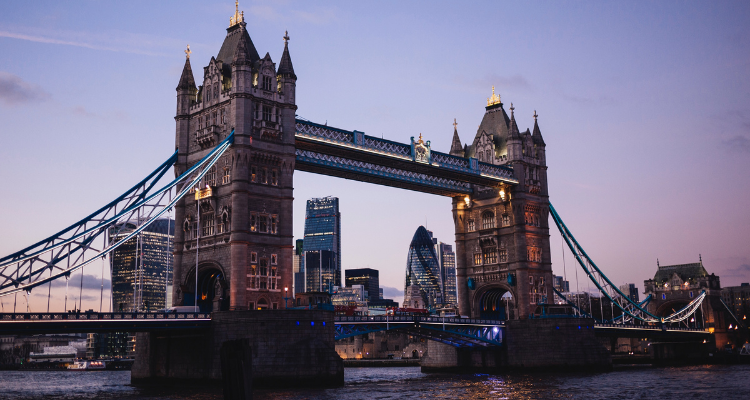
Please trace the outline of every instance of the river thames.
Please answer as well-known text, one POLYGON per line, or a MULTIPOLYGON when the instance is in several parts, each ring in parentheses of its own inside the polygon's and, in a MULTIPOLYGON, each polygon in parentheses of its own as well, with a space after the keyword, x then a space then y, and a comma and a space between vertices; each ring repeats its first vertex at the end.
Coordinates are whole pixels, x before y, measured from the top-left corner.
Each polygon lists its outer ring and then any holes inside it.
MULTIPOLYGON (((361 399, 384 400, 409 398, 420 399, 679 399, 750 399, 750 365, 720 366, 716 365, 668 368, 626 367, 603 373, 548 373, 492 375, 482 374, 423 374, 418 367, 390 368, 346 368, 345 373, 345 385, 338 389, 254 390, 254 398, 275 400, 298 399, 361 399)), ((171 387, 159 388, 130 386, 130 371, 103 371, 81 372, 55 371, 0 371, 0 399, 177 399, 218 400, 223 399, 221 388, 193 387, 171 387)))

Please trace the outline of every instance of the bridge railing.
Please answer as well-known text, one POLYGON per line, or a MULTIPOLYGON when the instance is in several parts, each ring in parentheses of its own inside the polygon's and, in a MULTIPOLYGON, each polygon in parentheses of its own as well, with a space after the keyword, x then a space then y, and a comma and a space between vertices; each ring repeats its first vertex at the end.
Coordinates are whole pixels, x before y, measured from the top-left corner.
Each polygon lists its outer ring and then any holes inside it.
POLYGON ((348 322, 355 323, 376 323, 380 322, 385 323, 397 323, 401 322, 408 323, 412 323, 418 321, 424 323, 436 323, 476 325, 504 326, 505 321, 501 320, 446 317, 402 316, 335 316, 335 323, 344 323, 348 322))
POLYGON ((678 331, 695 332, 706 332, 706 330, 699 328, 677 327, 670 327, 666 326, 662 327, 657 325, 635 325, 629 324, 605 323, 594 323, 595 327, 608 328, 633 329, 658 330, 678 331))
POLYGON ((194 319, 211 319, 210 313, 165 313, 161 312, 157 313, 140 312, 94 313, 89 313, 84 312, 80 313, 0 313, 0 323, 15 322, 35 322, 33 321, 46 322, 82 320, 88 321, 93 320, 167 320, 173 319, 177 320, 194 319))

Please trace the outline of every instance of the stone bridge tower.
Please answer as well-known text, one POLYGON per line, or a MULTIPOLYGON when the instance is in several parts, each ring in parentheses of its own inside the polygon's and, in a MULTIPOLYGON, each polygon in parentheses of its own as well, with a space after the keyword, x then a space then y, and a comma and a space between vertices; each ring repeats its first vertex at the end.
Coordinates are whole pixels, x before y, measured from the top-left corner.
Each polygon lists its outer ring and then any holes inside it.
POLYGON ((552 303, 552 276, 548 225, 549 205, 545 145, 534 113, 534 131, 519 132, 512 103, 509 118, 499 97, 495 95, 493 86, 493 94, 488 100, 485 114, 471 145, 463 146, 455 129, 451 151, 452 155, 473 158, 472 162, 512 166, 519 185, 497 188, 475 187, 473 196, 453 198, 453 212, 456 236, 456 261, 459 311, 461 315, 507 319, 524 319, 536 311, 538 303, 552 303))
POLYGON ((176 146, 180 154, 174 173, 179 175, 203 157, 234 130, 234 143, 220 160, 205 176, 197 192, 183 198, 176 206, 176 223, 173 297, 175 305, 193 305, 195 293, 196 256, 198 267, 198 303, 204 311, 284 308, 284 288, 292 289, 292 214, 294 162, 295 97, 296 79, 288 49, 288 35, 284 36, 284 47, 278 69, 268 53, 261 59, 246 29, 243 14, 236 10, 218 54, 203 69, 203 85, 196 87, 190 63, 190 49, 186 50, 187 58, 177 89, 176 146))

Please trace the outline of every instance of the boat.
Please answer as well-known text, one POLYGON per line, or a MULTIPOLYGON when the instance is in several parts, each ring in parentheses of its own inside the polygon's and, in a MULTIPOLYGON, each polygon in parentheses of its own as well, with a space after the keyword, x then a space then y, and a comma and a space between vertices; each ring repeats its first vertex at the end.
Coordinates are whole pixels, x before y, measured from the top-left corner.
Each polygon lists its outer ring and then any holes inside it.
POLYGON ((72 364, 68 365, 67 370, 77 371, 103 370, 106 369, 106 365, 104 361, 93 360, 89 361, 81 360, 83 361, 76 361, 72 364))

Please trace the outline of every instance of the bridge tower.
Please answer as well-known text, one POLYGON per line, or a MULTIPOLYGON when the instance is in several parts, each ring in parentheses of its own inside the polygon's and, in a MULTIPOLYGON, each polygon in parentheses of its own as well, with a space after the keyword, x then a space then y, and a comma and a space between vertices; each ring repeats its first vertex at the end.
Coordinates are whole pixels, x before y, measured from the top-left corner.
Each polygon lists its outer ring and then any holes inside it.
POLYGON ((284 308, 285 287, 292 291, 292 214, 294 162, 295 97, 296 78, 288 49, 288 35, 284 35, 284 47, 278 69, 268 53, 261 59, 247 31, 243 13, 236 9, 220 50, 203 69, 203 84, 197 87, 192 73, 189 46, 186 51, 187 57, 177 90, 176 146, 179 151, 179 159, 174 172, 178 176, 203 157, 234 130, 234 143, 224 156, 204 177, 194 194, 181 200, 175 207, 176 224, 174 270, 174 305, 194 305, 196 262, 198 266, 198 303, 204 311, 284 308))
POLYGON ((493 94, 488 100, 484 117, 471 144, 462 146, 454 123, 454 136, 450 154, 470 158, 472 163, 480 162, 513 166, 518 185, 493 188, 475 186, 473 195, 453 198, 453 212, 456 236, 456 259, 459 313, 477 318, 482 317, 513 319, 524 319, 537 310, 537 304, 551 302, 552 276, 548 225, 549 205, 547 180, 546 147, 540 131, 535 111, 533 131, 519 132, 511 102, 509 118, 493 86, 493 94), (509 292, 513 299, 502 298, 509 292))

